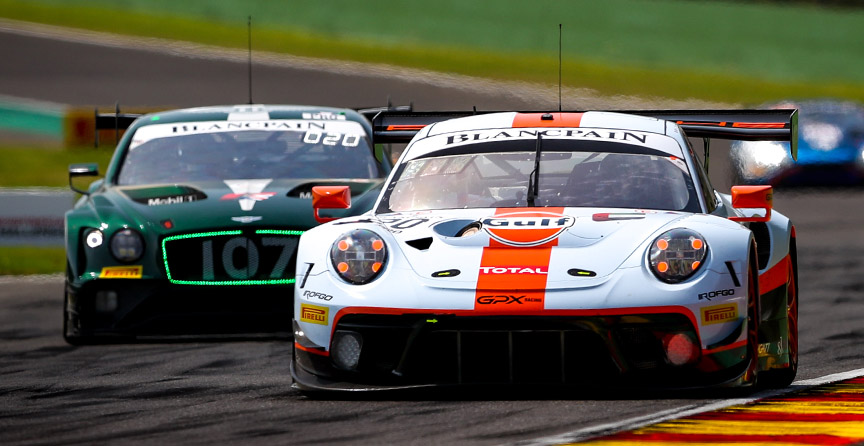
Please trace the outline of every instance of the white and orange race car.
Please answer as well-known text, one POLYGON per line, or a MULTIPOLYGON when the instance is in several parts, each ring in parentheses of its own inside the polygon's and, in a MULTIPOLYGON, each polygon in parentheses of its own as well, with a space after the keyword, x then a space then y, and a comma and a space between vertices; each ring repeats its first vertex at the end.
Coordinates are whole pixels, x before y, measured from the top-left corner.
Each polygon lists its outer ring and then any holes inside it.
MULTIPOLYGON (((796 374, 798 351, 795 229, 787 217, 773 211, 771 186, 735 186, 728 195, 715 192, 687 137, 699 137, 708 138, 790 141, 794 158, 797 138, 797 110, 710 111, 423 113, 382 113, 372 121, 377 142, 410 141, 371 212, 329 222, 303 233, 299 244, 295 287, 293 379, 302 391, 369 390, 475 384, 544 384, 670 387, 789 385, 796 374)), ((314 188, 315 216, 325 222, 327 210, 350 206, 347 187, 314 188)))

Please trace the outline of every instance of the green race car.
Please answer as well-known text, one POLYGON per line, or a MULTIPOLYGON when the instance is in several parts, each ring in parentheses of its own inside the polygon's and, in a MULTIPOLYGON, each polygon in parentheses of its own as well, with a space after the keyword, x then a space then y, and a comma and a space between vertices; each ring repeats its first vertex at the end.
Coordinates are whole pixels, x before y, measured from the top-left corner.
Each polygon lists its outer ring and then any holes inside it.
POLYGON ((99 176, 96 164, 70 165, 70 186, 83 195, 65 217, 67 260, 63 337, 71 344, 124 340, 152 336, 290 335, 296 248, 300 234, 318 224, 311 205, 311 187, 319 185, 348 185, 352 196, 352 208, 328 217, 357 215, 371 208, 392 165, 387 152, 373 145, 369 121, 355 110, 304 106, 241 105, 194 108, 143 115, 132 121, 129 115, 112 114, 113 126, 128 128, 117 147, 104 178, 93 182, 86 190, 75 187, 82 176, 99 176))

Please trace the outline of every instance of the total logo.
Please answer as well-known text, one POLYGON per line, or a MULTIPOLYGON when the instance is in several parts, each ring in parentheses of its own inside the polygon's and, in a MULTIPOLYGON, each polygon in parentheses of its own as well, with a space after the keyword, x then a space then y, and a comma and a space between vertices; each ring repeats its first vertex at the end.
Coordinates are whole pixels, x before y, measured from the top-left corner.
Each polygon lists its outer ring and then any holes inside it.
POLYGON ((496 267, 488 266, 480 266, 480 274, 535 274, 548 275, 548 267, 523 267, 515 266, 517 267, 501 266, 496 267))
POLYGON ((525 211, 506 213, 487 218, 482 221, 484 230, 494 239, 504 244, 514 246, 532 246, 541 245, 555 239, 565 230, 573 225, 575 221, 573 217, 551 212, 525 211))

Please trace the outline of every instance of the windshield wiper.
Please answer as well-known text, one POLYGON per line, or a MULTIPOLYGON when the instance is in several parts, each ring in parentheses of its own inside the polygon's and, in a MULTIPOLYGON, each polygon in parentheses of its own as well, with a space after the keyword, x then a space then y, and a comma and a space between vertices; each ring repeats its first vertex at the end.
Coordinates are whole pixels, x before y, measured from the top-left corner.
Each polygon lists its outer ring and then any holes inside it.
POLYGON ((535 152, 534 170, 529 175, 529 181, 527 203, 529 207, 535 207, 535 200, 539 195, 539 180, 542 139, 542 134, 538 131, 535 152))

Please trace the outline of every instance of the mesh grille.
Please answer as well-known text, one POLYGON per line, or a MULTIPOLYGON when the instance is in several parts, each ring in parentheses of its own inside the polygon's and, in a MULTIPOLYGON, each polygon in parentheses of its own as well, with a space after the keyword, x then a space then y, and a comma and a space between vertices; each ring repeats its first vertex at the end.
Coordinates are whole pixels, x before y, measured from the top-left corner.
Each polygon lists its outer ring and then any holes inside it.
POLYGON ((162 243, 162 251, 166 272, 171 282, 181 284, 208 285, 260 285, 293 283, 297 244, 302 231, 288 230, 249 230, 206 232, 172 236, 164 239, 162 243))

